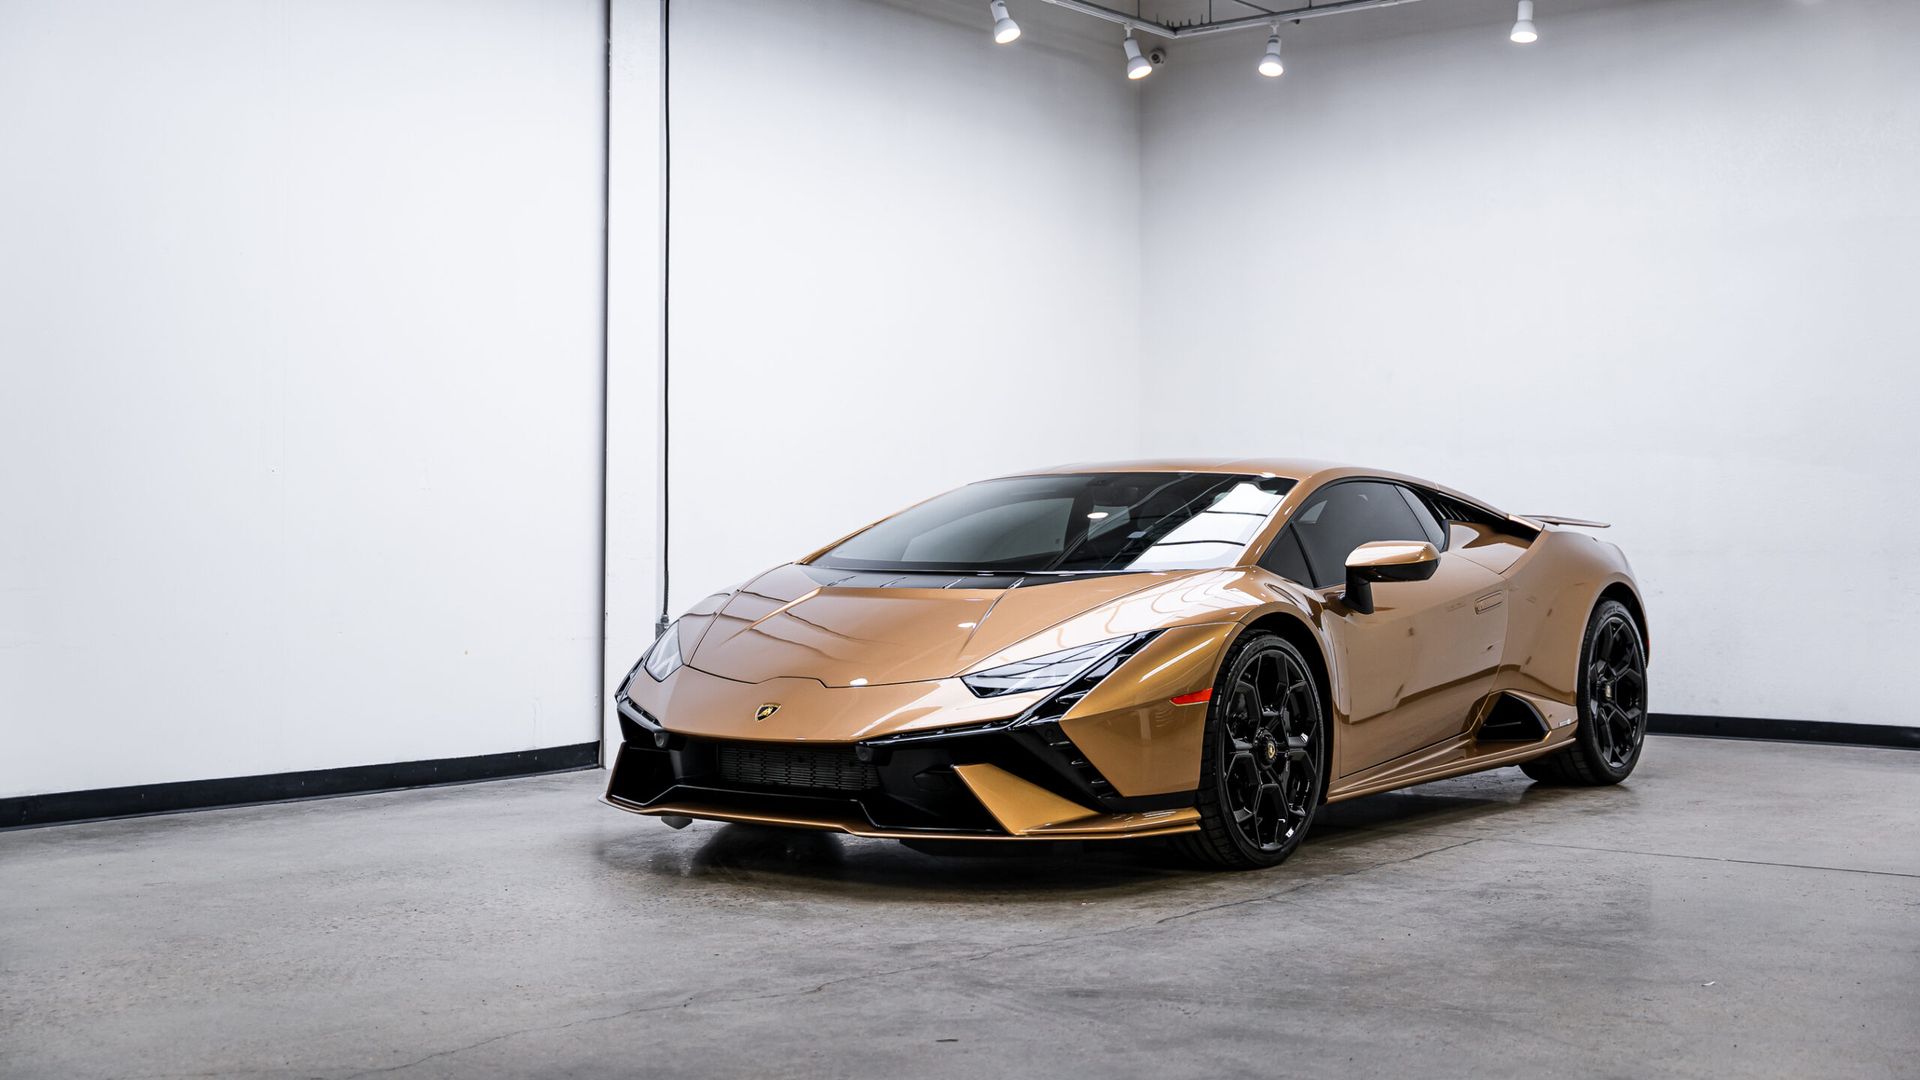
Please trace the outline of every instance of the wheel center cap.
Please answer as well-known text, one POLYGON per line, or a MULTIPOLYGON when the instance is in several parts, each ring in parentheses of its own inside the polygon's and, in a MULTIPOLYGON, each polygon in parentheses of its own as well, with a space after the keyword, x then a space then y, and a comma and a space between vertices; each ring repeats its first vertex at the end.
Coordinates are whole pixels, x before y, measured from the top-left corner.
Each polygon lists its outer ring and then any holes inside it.
POLYGON ((1276 761, 1279 755, 1279 748, 1277 742, 1270 736, 1263 735, 1258 743, 1257 750, 1268 765, 1276 761))

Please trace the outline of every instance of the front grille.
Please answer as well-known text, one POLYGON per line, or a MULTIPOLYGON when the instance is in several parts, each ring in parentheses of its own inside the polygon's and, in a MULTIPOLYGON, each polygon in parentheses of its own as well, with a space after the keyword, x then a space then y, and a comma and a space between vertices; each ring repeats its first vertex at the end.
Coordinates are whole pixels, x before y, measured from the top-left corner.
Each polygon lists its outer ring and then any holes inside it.
POLYGON ((879 773, 874 765, 859 761, 851 750, 768 748, 722 745, 718 751, 718 768, 723 779, 734 783, 819 790, 862 791, 879 787, 879 773))

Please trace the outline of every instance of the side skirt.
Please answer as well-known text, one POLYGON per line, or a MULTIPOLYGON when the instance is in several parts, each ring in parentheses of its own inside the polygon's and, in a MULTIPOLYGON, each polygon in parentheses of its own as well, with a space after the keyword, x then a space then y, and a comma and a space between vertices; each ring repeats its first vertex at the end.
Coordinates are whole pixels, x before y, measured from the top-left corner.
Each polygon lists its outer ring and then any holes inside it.
POLYGON ((1475 707, 1471 731, 1332 782, 1325 801, 1330 803, 1454 776, 1527 761, 1558 749, 1571 739, 1577 728, 1577 714, 1571 705, 1515 691, 1498 691, 1475 707), (1511 711, 1497 708, 1502 696, 1510 696, 1531 711, 1535 731, 1545 730, 1545 736, 1516 742, 1512 737, 1528 726, 1507 721, 1511 711))
POLYGON ((1330 803, 1521 762, 1541 756, 1561 746, 1565 739, 1522 745, 1504 744, 1500 749, 1473 753, 1473 739, 1462 737, 1429 752, 1412 766, 1402 766, 1386 773, 1376 769, 1336 783, 1325 800, 1330 803))

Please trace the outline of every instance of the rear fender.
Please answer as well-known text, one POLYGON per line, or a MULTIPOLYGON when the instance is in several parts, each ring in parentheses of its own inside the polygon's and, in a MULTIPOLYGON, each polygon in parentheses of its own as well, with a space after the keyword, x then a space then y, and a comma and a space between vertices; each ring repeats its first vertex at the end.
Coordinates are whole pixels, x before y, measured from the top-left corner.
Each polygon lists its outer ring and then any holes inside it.
POLYGON ((1539 695, 1567 705, 1576 705, 1579 680, 1579 655, 1587 624, 1602 592, 1618 584, 1630 592, 1639 604, 1639 592, 1620 549, 1585 534, 1550 529, 1534 542, 1531 556, 1517 565, 1508 583, 1509 623, 1498 687, 1539 695))

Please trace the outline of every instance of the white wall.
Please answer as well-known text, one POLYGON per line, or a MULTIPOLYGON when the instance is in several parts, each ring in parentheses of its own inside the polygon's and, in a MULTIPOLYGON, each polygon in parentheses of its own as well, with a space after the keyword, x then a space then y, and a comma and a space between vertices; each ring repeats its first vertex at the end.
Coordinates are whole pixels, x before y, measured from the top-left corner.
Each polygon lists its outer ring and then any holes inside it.
MULTIPOLYGON (((1610 516, 1651 591, 1662 710, 1903 722, 1891 679, 1915 634, 1915 585, 1892 545, 1916 524, 1909 500, 1916 331, 1900 314, 1914 268, 1920 86, 1892 47, 1920 30, 1912 6, 1863 0, 1558 4, 1533 50, 1504 44, 1505 0, 1431 4, 1288 27, 1288 78, 1258 80, 1253 36, 1183 44, 1147 85, 1120 79, 1115 30, 1038 4, 1020 5, 1025 41, 995 49, 974 0, 691 0, 675 5, 674 609, 930 492, 1003 469, 1146 452, 1308 452, 1422 471, 1515 508, 1610 516), (1175 424, 1161 407, 1168 385, 1209 387, 1215 410, 1175 424)), ((602 11, 598 4, 213 3, 46 5, 0 1, 0 375, 0 795, 523 749, 590 739, 601 655, 600 542, 608 543, 604 637, 610 684, 651 637, 657 457, 657 0, 614 0, 606 532, 599 499, 602 11)))
POLYGON ((1908 46, 1920 38, 1920 5, 1890 0, 1701 0, 1540 9, 1541 42, 1523 50, 1503 41, 1513 8, 1506 0, 1466 0, 1289 27, 1286 76, 1274 83, 1253 73, 1259 42, 1246 36, 1183 45, 1153 80, 1144 120, 1148 396, 1174 381, 1208 388, 1208 422, 1153 431, 1156 451, 1298 452, 1394 467, 1445 481, 1512 509, 1609 519, 1649 593, 1658 711, 1912 724, 1904 680, 1920 635, 1920 583, 1905 554, 1920 526, 1915 497, 1920 328, 1910 313, 1920 265, 1920 76, 1908 46))
POLYGON ((1138 440, 1139 87, 1119 77, 1119 30, 1039 4, 1020 5, 1025 38, 1009 49, 992 44, 983 0, 734 1, 673 5, 672 607, 674 611, 930 494, 1000 471, 1132 452, 1138 440))
POLYGON ((599 658, 600 350, 603 15, 599 3, 192 0, 63 4, 0 0, 0 575, 0 796, 516 750, 593 740, 599 658))

